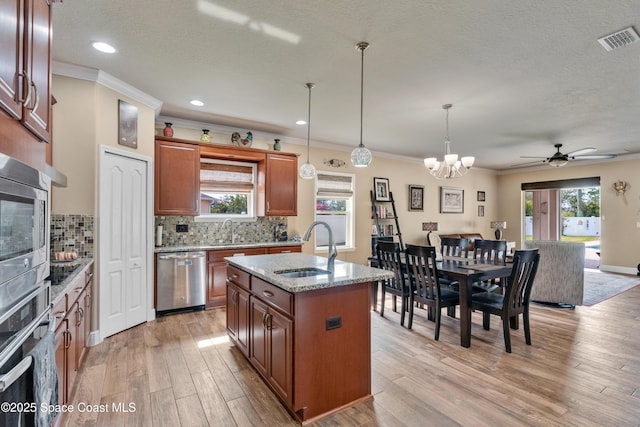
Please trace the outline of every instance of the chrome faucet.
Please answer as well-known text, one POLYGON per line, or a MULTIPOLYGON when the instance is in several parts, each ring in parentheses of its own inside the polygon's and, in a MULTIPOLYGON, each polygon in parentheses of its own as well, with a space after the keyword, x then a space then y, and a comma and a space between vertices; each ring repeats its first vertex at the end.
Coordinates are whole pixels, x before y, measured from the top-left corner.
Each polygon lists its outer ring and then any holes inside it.
POLYGON ((235 236, 233 228, 233 221, 229 218, 228 218, 224 220, 220 228, 222 230, 225 226, 228 222, 229 223, 231 228, 230 235, 231 236, 230 241, 233 245, 235 242, 235 236))
POLYGON ((319 225, 323 225, 327 229, 329 237, 329 243, 328 262, 327 266, 328 270, 332 273, 334 272, 334 263, 337 256, 337 248, 335 244, 332 231, 330 227, 326 222, 320 221, 315 221, 309 226, 304 235, 303 238, 304 241, 309 241, 312 230, 315 226, 319 225))

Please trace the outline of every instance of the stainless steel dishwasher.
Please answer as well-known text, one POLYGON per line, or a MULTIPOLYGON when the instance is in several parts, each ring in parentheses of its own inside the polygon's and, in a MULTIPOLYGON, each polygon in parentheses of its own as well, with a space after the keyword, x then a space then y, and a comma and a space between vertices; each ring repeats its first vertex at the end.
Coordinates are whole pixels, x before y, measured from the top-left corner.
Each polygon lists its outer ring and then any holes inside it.
POLYGON ((204 309, 206 301, 207 276, 206 269, 206 252, 189 252, 161 253, 157 255, 156 275, 157 285, 157 303, 156 310, 158 314, 162 314, 189 309, 204 309))

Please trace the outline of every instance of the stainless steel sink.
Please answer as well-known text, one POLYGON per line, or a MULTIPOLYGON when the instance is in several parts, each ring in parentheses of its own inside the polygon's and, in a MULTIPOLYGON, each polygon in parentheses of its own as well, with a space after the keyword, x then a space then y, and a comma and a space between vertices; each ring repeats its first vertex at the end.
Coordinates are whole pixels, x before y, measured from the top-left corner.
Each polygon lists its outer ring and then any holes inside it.
POLYGON ((316 276, 321 275, 326 275, 330 274, 330 271, 317 268, 312 267, 308 268, 302 268, 274 271, 274 273, 288 278, 299 278, 316 276))

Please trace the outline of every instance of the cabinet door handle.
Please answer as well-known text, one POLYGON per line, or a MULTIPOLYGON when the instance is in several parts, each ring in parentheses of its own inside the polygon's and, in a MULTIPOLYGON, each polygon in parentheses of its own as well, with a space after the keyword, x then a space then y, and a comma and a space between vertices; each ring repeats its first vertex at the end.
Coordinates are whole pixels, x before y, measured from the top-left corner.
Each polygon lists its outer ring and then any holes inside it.
POLYGON ((273 326, 272 325, 272 318, 273 316, 271 314, 267 314, 266 325, 266 329, 268 330, 272 330, 273 326))
POLYGON ((266 298, 270 298, 274 296, 274 294, 270 291, 266 290, 262 292, 263 296, 268 297, 266 298))
POLYGON ((265 311, 263 314, 262 324, 263 322, 263 327, 266 328, 267 328, 267 323, 266 325, 267 318, 267 314, 265 311))
POLYGON ((267 212, 270 212, 270 204, 268 200, 267 203, 267 212))
POLYGON ((31 96, 31 81, 26 71, 21 72, 17 75, 20 76, 24 77, 27 83, 27 97, 22 100, 17 101, 21 103, 22 103, 23 106, 27 106, 30 102, 31 96))
POLYGON ((31 83, 34 89, 35 95, 35 101, 32 107, 27 107, 28 109, 32 111, 36 110, 39 104, 39 93, 36 86, 34 81, 32 80, 31 79, 31 83))

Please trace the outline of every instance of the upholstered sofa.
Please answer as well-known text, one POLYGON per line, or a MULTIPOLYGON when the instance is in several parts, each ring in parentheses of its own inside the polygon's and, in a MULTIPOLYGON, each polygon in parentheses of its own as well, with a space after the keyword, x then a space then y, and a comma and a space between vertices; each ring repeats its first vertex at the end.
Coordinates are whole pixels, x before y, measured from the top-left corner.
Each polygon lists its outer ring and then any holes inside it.
POLYGON ((578 242, 552 241, 524 241, 524 249, 539 248, 540 259, 531 294, 531 301, 573 305, 583 305, 584 276, 585 244, 578 242))

